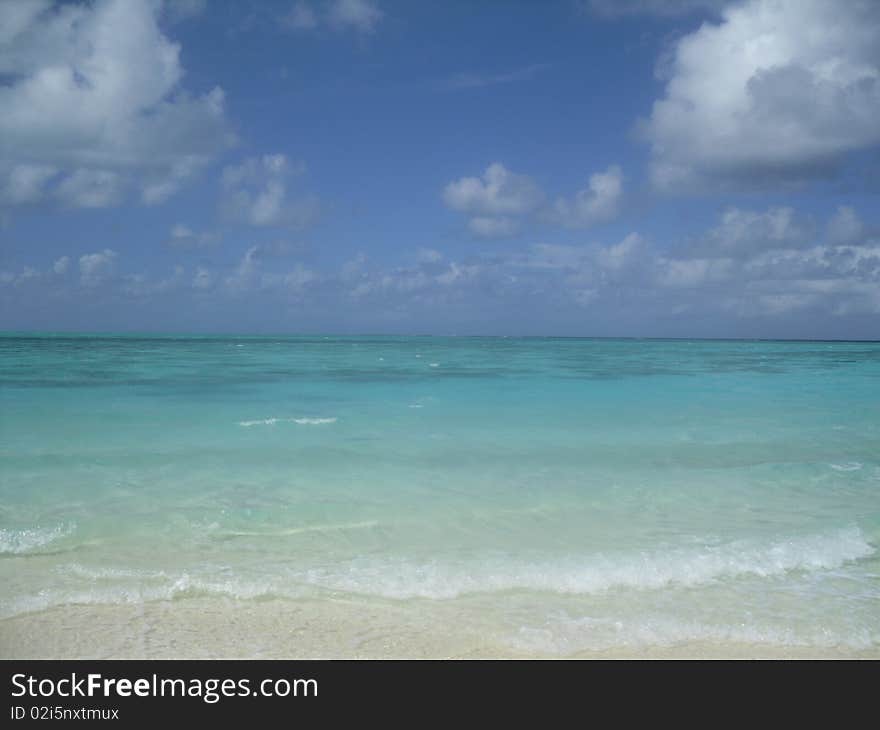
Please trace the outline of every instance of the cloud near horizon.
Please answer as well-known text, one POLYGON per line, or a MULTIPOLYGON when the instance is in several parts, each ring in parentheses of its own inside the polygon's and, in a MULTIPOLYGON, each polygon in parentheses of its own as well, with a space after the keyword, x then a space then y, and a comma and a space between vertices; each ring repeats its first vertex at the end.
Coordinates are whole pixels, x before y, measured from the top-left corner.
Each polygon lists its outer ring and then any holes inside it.
POLYGON ((231 268, 174 266, 172 273, 157 277, 120 272, 121 258, 111 248, 79 256, 79 278, 70 278, 69 258, 57 260, 44 271, 28 267, 18 273, 0 272, 0 300, 13 296, 21 301, 80 289, 80 295, 117 301, 170 297, 189 310, 197 304, 223 312, 258 298, 288 312, 288 318, 275 322, 298 321, 289 312, 329 311, 358 322, 414 328, 427 321, 442 327, 445 313, 465 310, 489 312, 528 305, 536 314, 561 307, 580 313, 582 323, 607 321, 611 316, 637 334, 639 323, 713 315, 735 332, 738 323, 760 321, 768 331, 790 322, 789 316, 810 313, 825 319, 827 328, 845 315, 880 317, 880 232, 866 230, 852 207, 841 207, 823 227, 785 207, 760 211, 731 208, 723 212, 717 224, 696 238, 662 246, 634 232, 614 243, 562 244, 535 243, 518 252, 478 252, 456 260, 434 249, 420 249, 406 265, 376 265, 364 254, 322 273, 308 266, 287 248, 251 246, 231 268), (841 215, 847 232, 859 231, 859 237, 838 237, 841 215), (375 317, 363 319, 363 312, 373 312, 375 317))

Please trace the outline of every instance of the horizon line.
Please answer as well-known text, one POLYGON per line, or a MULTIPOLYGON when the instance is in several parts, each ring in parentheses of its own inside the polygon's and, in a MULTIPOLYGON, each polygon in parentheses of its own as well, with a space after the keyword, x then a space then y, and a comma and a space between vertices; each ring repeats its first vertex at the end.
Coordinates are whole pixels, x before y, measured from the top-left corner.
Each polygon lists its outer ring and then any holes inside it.
POLYGON ((591 340, 674 341, 741 342, 805 342, 828 343, 860 343, 875 344, 880 343, 880 339, 777 337, 640 336, 634 335, 565 335, 549 334, 545 335, 527 334, 455 334, 369 332, 358 333, 328 332, 247 333, 237 332, 166 332, 133 330, 129 331, 47 330, 0 330, 0 338, 57 337, 71 336, 101 338, 117 338, 126 337, 146 339, 196 338, 231 339, 251 338, 256 339, 317 337, 334 338, 377 337, 413 337, 479 339, 558 339, 591 340))

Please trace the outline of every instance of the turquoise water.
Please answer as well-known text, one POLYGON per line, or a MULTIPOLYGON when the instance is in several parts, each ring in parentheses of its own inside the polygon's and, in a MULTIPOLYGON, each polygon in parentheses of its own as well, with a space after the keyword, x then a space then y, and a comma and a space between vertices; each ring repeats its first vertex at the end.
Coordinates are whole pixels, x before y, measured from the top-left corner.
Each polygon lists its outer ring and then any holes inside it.
POLYGON ((515 652, 568 655, 583 651, 700 642, 874 650, 880 647, 880 351, 879 343, 385 337, 5 337, 0 338, 0 455, 0 632, 5 620, 61 608, 166 602, 184 610, 189 600, 348 602, 359 606, 394 604, 415 612, 442 609, 457 622, 490 615, 495 644, 515 652))

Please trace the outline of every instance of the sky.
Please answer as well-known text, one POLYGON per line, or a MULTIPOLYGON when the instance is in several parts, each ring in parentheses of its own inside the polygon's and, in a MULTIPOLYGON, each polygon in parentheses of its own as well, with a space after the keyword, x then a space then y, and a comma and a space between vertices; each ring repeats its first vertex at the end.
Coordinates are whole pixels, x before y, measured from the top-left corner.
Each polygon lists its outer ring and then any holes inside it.
POLYGON ((564 0, 558 2, 363 0, 3 0, 0 4, 0 329, 19 331, 422 334, 833 339, 880 339, 880 3, 870 0, 564 0))

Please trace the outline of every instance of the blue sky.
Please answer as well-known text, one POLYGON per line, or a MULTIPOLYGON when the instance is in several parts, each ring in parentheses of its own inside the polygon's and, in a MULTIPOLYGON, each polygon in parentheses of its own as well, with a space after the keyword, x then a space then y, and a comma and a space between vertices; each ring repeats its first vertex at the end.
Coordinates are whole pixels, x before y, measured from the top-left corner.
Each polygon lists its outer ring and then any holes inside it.
POLYGON ((341 332, 720 337, 867 338, 880 337, 880 4, 818 0, 576 0, 553 2, 394 2, 390 0, 111 0, 81 1, 10 0, 0 5, 0 328, 18 330, 261 332, 341 332))

